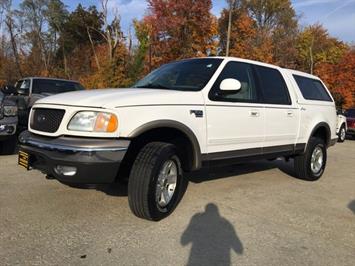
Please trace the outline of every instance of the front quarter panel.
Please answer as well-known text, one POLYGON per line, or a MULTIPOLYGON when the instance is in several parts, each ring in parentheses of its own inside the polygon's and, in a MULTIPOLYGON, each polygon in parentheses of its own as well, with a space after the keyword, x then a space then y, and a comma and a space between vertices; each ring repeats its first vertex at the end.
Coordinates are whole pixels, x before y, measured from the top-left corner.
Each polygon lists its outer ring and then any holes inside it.
POLYGON ((170 121, 173 123, 182 124, 190 129, 195 136, 199 144, 202 153, 206 153, 206 119, 204 105, 202 104, 190 105, 179 105, 145 106, 123 107, 117 109, 119 117, 119 136, 125 138, 131 138, 138 129, 144 129, 144 125, 148 125, 153 122, 159 127, 159 121, 170 121), (193 111, 203 111, 203 117, 197 117, 193 111))

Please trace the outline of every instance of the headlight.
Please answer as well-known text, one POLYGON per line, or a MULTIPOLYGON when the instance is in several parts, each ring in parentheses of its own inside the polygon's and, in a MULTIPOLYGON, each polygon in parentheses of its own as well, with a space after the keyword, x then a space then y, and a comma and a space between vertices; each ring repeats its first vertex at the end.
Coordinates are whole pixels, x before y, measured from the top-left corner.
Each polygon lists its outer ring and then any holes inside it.
POLYGON ((17 106, 4 106, 4 116, 16 116, 18 112, 18 110, 17 106))
POLYGON ((68 130, 76 131, 95 132, 106 132, 111 133, 116 131, 118 127, 118 120, 116 115, 110 113, 90 111, 85 111, 76 113, 71 120, 68 125, 68 130))

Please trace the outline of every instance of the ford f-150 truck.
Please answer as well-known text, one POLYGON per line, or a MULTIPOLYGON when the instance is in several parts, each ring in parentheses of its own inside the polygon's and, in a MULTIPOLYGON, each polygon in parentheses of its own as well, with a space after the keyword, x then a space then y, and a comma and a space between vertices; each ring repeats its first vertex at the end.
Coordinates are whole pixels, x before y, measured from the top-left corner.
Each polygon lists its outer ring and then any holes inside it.
POLYGON ((245 160, 285 158, 294 160, 295 171, 299 178, 311 181, 319 179, 324 172, 327 159, 327 149, 337 141, 336 129, 337 117, 333 98, 322 81, 317 77, 304 73, 258 62, 235 58, 212 57, 184 60, 164 65, 151 73, 129 89, 112 89, 64 93, 39 100, 34 105, 30 113, 29 129, 20 136, 21 146, 18 163, 28 169, 39 169, 50 177, 65 183, 111 183, 128 174, 128 197, 131 210, 138 217, 156 221, 168 216, 178 204, 187 186, 185 173, 200 169, 203 165, 217 163, 234 164, 245 160))

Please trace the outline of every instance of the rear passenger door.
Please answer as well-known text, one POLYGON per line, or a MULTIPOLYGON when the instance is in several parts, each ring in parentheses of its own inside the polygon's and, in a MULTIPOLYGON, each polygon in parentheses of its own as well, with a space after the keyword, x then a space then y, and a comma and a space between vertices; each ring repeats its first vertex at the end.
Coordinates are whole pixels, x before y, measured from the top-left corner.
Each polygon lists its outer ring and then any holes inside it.
POLYGON ((297 138, 299 123, 299 111, 296 104, 296 101, 292 99, 285 80, 278 68, 274 68, 256 65, 255 70, 257 76, 262 99, 265 109, 265 136, 263 153, 269 153, 287 151, 292 150, 297 138))

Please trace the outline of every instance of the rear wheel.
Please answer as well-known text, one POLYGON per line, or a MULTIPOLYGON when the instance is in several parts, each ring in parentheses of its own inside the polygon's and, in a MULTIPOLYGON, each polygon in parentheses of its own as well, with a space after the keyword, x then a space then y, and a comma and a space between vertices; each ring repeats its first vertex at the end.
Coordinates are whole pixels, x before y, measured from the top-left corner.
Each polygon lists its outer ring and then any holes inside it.
POLYGON ((181 162, 177 154, 176 147, 171 144, 159 142, 154 142, 146 145, 139 153, 133 165, 128 182, 128 193, 129 205, 133 213, 140 218, 157 221, 166 217, 175 209, 182 197, 186 189, 187 181, 183 176, 183 172, 181 166, 181 162))
POLYGON ((345 141, 346 137, 346 132, 345 125, 343 124, 340 129, 339 131, 338 142, 342 143, 343 142, 345 141))
POLYGON ((323 140, 319 138, 315 137, 311 137, 309 142, 305 153, 296 157, 295 156, 294 165, 296 174, 299 178, 310 181, 314 181, 319 179, 323 174, 325 169, 327 157, 327 153, 326 146, 323 140))

